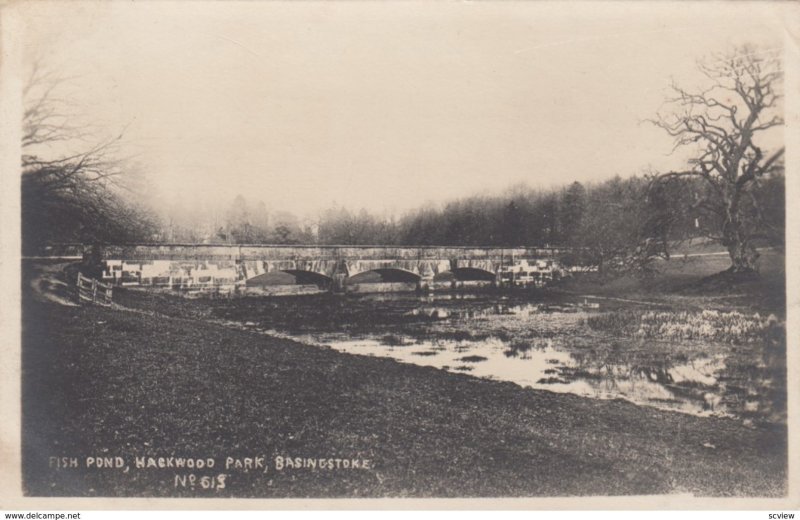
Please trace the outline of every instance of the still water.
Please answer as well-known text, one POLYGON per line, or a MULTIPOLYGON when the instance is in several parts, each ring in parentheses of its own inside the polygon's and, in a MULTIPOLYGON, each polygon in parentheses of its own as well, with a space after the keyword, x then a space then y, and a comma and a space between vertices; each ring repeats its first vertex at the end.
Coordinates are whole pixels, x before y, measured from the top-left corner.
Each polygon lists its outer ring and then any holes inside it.
POLYGON ((392 358, 396 360, 484 378, 514 382, 522 386, 601 399, 623 399, 642 405, 700 415, 730 416, 746 422, 783 422, 785 413, 785 359, 756 344, 739 345, 691 341, 676 342, 621 338, 587 326, 588 317, 617 311, 636 305, 586 298, 533 301, 500 296, 444 295, 431 296, 393 295, 365 296, 335 300, 295 299, 287 308, 282 305, 263 307, 256 305, 250 327, 309 343, 328 346, 345 353, 392 358), (330 319, 321 326, 312 314, 322 312, 330 319), (294 318, 308 316, 308 321, 286 319, 290 313, 294 318))

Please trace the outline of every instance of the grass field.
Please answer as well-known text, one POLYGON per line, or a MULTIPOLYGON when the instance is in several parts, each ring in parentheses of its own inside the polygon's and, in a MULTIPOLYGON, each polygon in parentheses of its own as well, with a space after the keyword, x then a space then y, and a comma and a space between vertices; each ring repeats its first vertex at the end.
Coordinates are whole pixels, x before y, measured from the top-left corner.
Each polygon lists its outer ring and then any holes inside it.
POLYGON ((178 318, 152 312, 94 307, 69 307, 28 297, 23 305, 23 451, 25 492, 30 495, 98 496, 371 497, 540 496, 657 494, 685 492, 706 496, 782 496, 786 494, 787 430, 781 425, 747 427, 732 419, 698 417, 640 407, 621 401, 604 401, 539 391, 384 359, 351 355, 209 323, 184 311, 178 318), (275 468, 278 457, 369 461, 366 469, 275 468), (214 458, 214 469, 135 468, 136 457, 214 458), (227 459, 263 457, 266 471, 224 466, 227 459), (86 457, 121 458, 123 468, 86 468, 86 457), (190 475, 207 478, 208 489, 187 484, 190 475), (79 460, 76 468, 53 467, 72 456, 79 460), (218 475, 224 475, 225 488, 218 488, 218 475))
POLYGON ((722 273, 731 265, 727 254, 712 254, 704 253, 699 256, 685 256, 677 255, 666 261, 661 261, 656 264, 658 271, 651 277, 643 278, 627 275, 602 279, 590 274, 567 280, 557 288, 566 292, 638 299, 653 301, 698 309, 737 310, 749 312, 774 313, 779 316, 786 316, 785 257, 781 252, 763 250, 759 262, 759 272, 757 276, 732 279, 722 273))

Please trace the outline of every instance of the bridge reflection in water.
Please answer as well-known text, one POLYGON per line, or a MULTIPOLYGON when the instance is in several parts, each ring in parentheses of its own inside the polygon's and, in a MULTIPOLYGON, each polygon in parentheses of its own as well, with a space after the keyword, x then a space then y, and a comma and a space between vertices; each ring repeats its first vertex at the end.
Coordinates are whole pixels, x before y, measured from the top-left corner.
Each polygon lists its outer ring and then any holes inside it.
POLYGON ((103 278, 116 284, 166 287, 193 290, 246 287, 255 288, 271 274, 284 273, 293 276, 292 283, 310 290, 357 290, 358 284, 366 282, 383 282, 391 285, 389 289, 424 289, 468 283, 541 285, 570 273, 557 259, 566 250, 551 248, 441 247, 347 246, 305 246, 168 244, 154 245, 106 246, 91 252, 104 263, 103 278))

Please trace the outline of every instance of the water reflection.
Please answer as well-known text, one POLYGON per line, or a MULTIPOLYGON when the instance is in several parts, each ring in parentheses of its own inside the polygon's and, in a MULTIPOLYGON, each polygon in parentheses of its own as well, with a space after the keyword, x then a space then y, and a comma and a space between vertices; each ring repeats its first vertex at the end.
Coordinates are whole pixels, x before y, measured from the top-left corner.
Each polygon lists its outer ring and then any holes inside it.
MULTIPOLYGON (((625 399, 639 404, 700 415, 729 415, 745 420, 779 421, 785 419, 785 383, 781 383, 781 353, 750 346, 739 348, 728 345, 689 344, 608 338, 584 325, 586 316, 607 311, 594 302, 546 302, 524 303, 505 301, 448 300, 421 298, 411 304, 406 299, 396 310, 403 315, 432 318, 399 324, 389 333, 354 332, 305 334, 298 339, 325 345, 346 353, 388 357, 404 362, 516 383, 523 386, 602 399, 625 399)), ((388 305, 393 300, 383 297, 388 305)))
MULTIPOLYGON (((638 403, 703 415, 727 413, 728 409, 717 397, 721 389, 716 376, 725 366, 723 355, 700 357, 682 363, 663 361, 649 363, 599 358, 554 347, 552 341, 539 344, 536 348, 530 343, 509 344, 497 338, 493 338, 465 343, 448 340, 407 341, 402 344, 388 345, 380 340, 367 338, 331 341, 325 343, 342 352, 389 357, 400 361, 460 372, 467 371, 476 376, 511 381, 524 386, 605 399, 624 398, 638 403)), ((317 337, 317 341, 326 339, 317 337)))

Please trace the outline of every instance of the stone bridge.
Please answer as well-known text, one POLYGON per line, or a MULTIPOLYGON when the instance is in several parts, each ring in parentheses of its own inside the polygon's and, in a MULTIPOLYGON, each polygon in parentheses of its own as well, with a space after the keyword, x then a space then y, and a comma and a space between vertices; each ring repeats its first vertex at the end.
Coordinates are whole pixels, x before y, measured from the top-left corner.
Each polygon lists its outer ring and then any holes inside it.
POLYGON ((227 266, 235 268, 235 281, 246 280, 265 273, 284 272, 295 276, 298 282, 334 288, 343 286, 347 279, 366 272, 376 272, 384 280, 398 282, 410 282, 424 285, 438 275, 449 272, 458 280, 499 280, 501 270, 523 260, 541 260, 556 258, 563 250, 548 248, 518 248, 431 246, 400 247, 392 246, 316 246, 294 245, 222 245, 167 244, 163 245, 136 245, 95 247, 96 253, 108 264, 124 262, 128 264, 195 265, 202 270, 202 265, 227 266))

